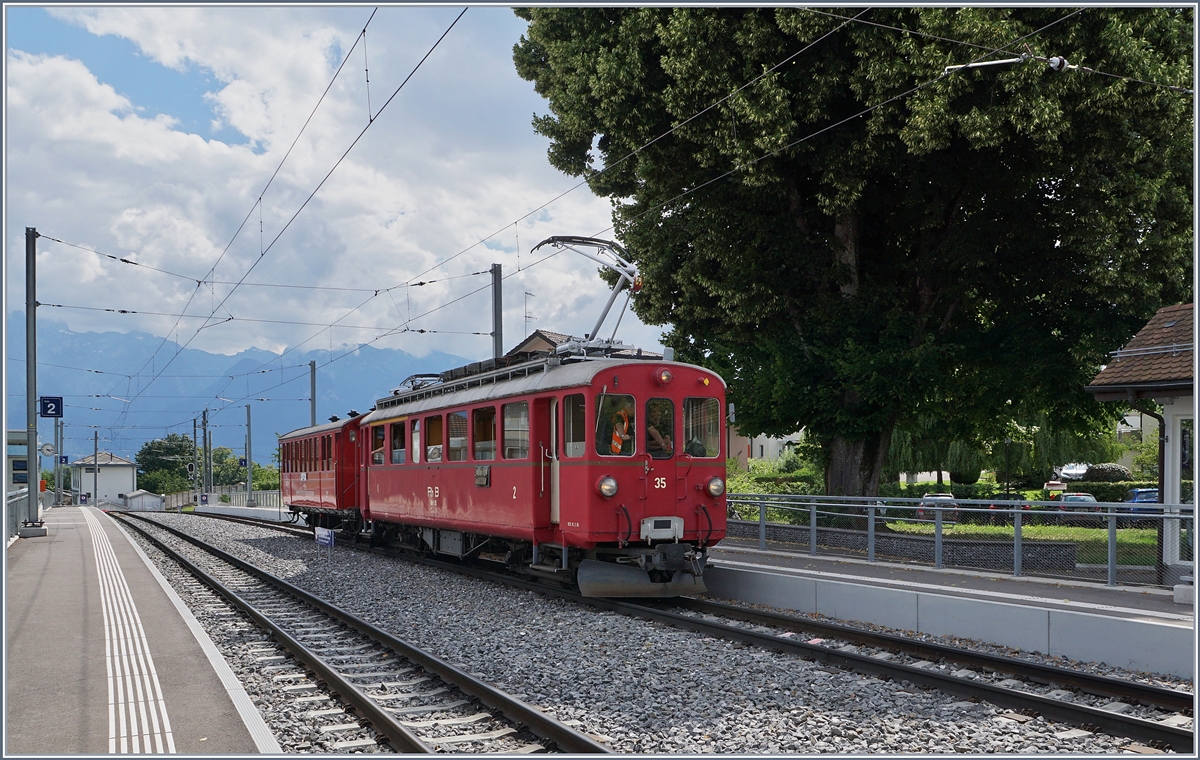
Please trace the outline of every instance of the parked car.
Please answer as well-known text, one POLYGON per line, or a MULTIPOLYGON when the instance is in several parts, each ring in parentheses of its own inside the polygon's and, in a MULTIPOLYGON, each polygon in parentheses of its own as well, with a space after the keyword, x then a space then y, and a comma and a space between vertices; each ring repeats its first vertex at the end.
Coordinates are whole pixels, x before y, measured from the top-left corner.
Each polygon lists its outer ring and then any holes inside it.
POLYGON ((995 510, 988 515, 991 523, 997 525, 1006 525, 1011 524, 1013 520, 1011 510, 1018 508, 1029 511, 1033 506, 1026 502, 1024 494, 1011 492, 998 493, 993 497, 994 501, 988 505, 988 510, 995 510))
MULTIPOLYGON (((1061 504, 1057 509, 1063 512, 1070 512, 1087 513, 1094 515, 1103 511, 1097 504, 1096 498, 1091 493, 1063 493, 1057 499, 1061 504)), ((1063 515, 1059 515, 1059 521, 1064 522, 1084 522, 1082 518, 1063 515)), ((1097 518, 1093 517, 1089 520, 1094 523, 1097 518)))
POLYGON ((916 516, 918 520, 934 520, 937 511, 934 507, 940 507, 943 522, 958 522, 960 518, 959 511, 959 506, 954 500, 953 494, 943 493, 926 493, 917 507, 916 516))
POLYGON ((1137 522, 1152 515, 1162 515, 1162 506, 1148 506, 1150 504, 1158 505, 1159 493, 1157 488, 1135 488, 1129 490, 1126 495, 1125 503, 1147 506, 1134 506, 1129 508, 1130 517, 1124 521, 1118 521, 1128 524, 1137 522))
POLYGON ((1158 488, 1134 488, 1127 491, 1125 503, 1142 503, 1147 502, 1154 503, 1158 502, 1158 488))

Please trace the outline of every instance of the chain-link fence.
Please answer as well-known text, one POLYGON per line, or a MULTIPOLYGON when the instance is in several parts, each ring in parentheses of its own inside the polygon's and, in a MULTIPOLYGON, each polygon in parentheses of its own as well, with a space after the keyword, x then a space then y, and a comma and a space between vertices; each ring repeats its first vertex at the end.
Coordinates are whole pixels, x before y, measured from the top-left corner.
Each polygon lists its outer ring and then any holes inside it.
POLYGON ((1093 581, 1110 584, 1172 586, 1193 573, 1194 521, 1192 505, 986 501, 939 498, 916 499, 730 494, 728 536, 758 541, 760 548, 772 547, 823 555, 855 557, 870 560, 1093 581))

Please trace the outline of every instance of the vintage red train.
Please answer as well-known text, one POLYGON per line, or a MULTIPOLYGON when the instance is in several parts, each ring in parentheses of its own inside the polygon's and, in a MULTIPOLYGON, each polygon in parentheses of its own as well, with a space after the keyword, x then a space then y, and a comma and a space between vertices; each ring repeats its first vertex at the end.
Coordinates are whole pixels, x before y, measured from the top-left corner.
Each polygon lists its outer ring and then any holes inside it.
POLYGON ((414 376, 366 414, 281 435, 283 503, 315 526, 340 527, 355 534, 370 529, 372 540, 460 558, 485 557, 531 573, 570 579, 588 596, 668 596, 704 592, 703 572, 708 550, 726 535, 724 381, 703 367, 657 359, 554 355, 548 354, 489 361, 433 376, 414 376))

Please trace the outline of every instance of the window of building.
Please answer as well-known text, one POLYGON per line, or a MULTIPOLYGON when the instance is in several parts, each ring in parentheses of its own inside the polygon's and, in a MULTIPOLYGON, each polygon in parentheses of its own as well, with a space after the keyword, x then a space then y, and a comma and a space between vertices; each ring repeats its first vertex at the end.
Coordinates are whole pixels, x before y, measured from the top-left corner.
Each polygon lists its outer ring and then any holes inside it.
POLYGON ((12 469, 15 471, 27 471, 28 465, 27 460, 21 459, 13 459, 12 462, 12 469))
POLYGON ((415 464, 421 462, 421 447, 420 442, 421 424, 419 419, 413 419, 411 422, 411 438, 412 442, 411 451, 412 462, 415 464))
POLYGON ((683 452, 694 457, 714 458, 720 456, 720 434, 721 430, 720 403, 716 398, 685 398, 683 406, 683 452))
POLYGON ((443 441, 443 421, 440 415, 425 418, 426 434, 426 462, 440 462, 442 459, 443 441))
POLYGON ((386 425, 377 425, 372 428, 372 464, 377 465, 382 465, 385 461, 385 450, 386 425))
POLYGON ((496 414, 495 407, 488 407, 473 410, 473 456, 476 461, 490 461, 496 459, 496 414))
POLYGON ((635 408, 633 396, 624 394, 606 394, 601 396, 597 407, 596 436, 596 454, 611 456, 632 456, 635 451, 635 408))
POLYGON ((504 459, 516 459, 527 458, 529 451, 529 411, 528 402, 517 402, 502 406, 504 455, 504 459))
POLYGON ((13 472, 12 476, 14 484, 28 484, 28 471, 25 472, 13 472))
POLYGON ((405 464, 406 447, 405 426, 404 422, 391 423, 391 432, 390 436, 391 450, 391 455, 390 460, 391 464, 405 464))
POLYGON ((583 394, 572 394, 565 397, 563 401, 564 451, 565 456, 570 458, 583 456, 586 452, 585 445, 587 423, 585 413, 585 398, 583 394))
POLYGON ((467 461, 467 437, 468 429, 466 412, 454 412, 448 414, 446 418, 447 432, 447 461, 467 461))
POLYGON ((645 429, 646 433, 646 450, 654 459, 666 459, 673 456, 675 439, 673 423, 674 415, 674 406, 672 400, 665 398, 656 398, 648 400, 645 429))

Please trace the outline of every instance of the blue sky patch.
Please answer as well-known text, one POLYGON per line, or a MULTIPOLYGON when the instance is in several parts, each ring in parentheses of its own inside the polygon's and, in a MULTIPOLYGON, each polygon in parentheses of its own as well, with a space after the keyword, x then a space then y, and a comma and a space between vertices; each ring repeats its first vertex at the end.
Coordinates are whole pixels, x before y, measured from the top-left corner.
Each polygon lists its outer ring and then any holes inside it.
POLYGON ((209 71, 193 65, 181 72, 165 67, 143 54, 132 41, 112 35, 97 36, 80 27, 55 18, 41 8, 9 7, 6 11, 7 42, 10 50, 19 50, 31 54, 58 55, 81 61, 100 82, 110 85, 121 95, 130 100, 141 117, 151 118, 159 114, 166 114, 180 120, 177 129, 230 144, 245 145, 249 138, 228 125, 214 131, 212 123, 216 115, 212 105, 204 99, 205 93, 218 91, 223 85, 209 71))

